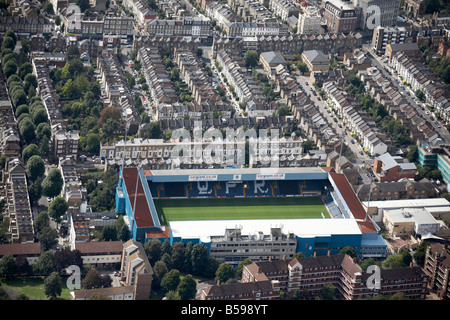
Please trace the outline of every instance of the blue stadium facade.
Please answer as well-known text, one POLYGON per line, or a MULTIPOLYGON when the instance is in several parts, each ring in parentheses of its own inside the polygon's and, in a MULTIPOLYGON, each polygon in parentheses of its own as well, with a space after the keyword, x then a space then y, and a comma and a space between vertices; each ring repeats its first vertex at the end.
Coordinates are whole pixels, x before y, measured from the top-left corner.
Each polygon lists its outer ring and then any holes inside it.
MULTIPOLYGON (((192 170, 188 169, 170 170, 145 170, 134 168, 126 168, 121 172, 116 194, 117 212, 123 214, 130 227, 133 239, 143 243, 155 238, 162 240, 169 239, 171 243, 179 241, 183 242, 204 243, 212 254, 211 244, 224 237, 226 230, 231 225, 240 225, 243 234, 251 226, 260 225, 261 229, 267 228, 267 234, 274 225, 284 225, 283 234, 292 233, 295 240, 295 252, 301 252, 307 257, 316 254, 337 254, 345 246, 353 247, 361 258, 382 258, 386 256, 387 245, 381 236, 378 226, 369 218, 348 181, 343 174, 336 173, 332 168, 280 168, 275 171, 268 169, 236 169, 192 170), (213 198, 236 197, 245 198, 264 197, 294 197, 320 196, 333 219, 295 219, 288 221, 271 220, 199 221, 168 222, 160 221, 153 199, 162 199, 213 198)), ((245 253, 238 258, 246 258, 245 253)))

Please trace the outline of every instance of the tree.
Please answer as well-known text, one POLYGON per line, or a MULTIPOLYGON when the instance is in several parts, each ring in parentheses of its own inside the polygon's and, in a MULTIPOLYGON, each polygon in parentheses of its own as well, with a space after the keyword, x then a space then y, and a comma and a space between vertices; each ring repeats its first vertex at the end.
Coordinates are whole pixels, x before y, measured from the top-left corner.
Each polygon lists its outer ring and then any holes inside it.
POLYGON ((411 146, 407 154, 407 158, 409 162, 416 162, 418 158, 418 146, 416 145, 412 145, 414 146, 411 146))
POLYGON ((45 295, 50 299, 56 299, 56 297, 61 295, 62 291, 62 281, 60 275, 56 272, 52 272, 44 281, 45 295))
POLYGON ((58 168, 54 168, 52 169, 51 169, 46 178, 43 180, 42 185, 42 190, 44 195, 48 197, 54 197, 58 196, 61 192, 63 184, 63 179, 60 171, 58 168))
POLYGON ((207 251, 206 247, 202 244, 197 243, 193 246, 191 254, 191 260, 193 271, 193 273, 197 275, 201 275, 203 272, 205 268, 207 260, 207 251))
POLYGON ((177 242, 173 244, 171 257, 173 268, 180 270, 183 270, 185 260, 186 250, 184 244, 181 242, 177 242))
POLYGON ((6 49, 11 49, 11 51, 13 51, 16 45, 16 41, 10 36, 5 36, 3 39, 1 47, 1 50, 4 51, 6 49))
POLYGON ((335 286, 331 284, 328 284, 324 286, 321 291, 321 295, 323 300, 333 300, 333 299, 335 296, 336 292, 336 288, 335 286))
POLYGON ((36 108, 38 109, 34 109, 31 113, 33 122, 36 128, 39 124, 43 123, 46 123, 48 120, 48 116, 47 111, 43 108, 36 108))
POLYGON ((36 230, 39 234, 45 227, 49 227, 50 225, 50 218, 47 212, 48 211, 41 211, 38 215, 34 222, 36 229, 36 230))
POLYGON ((209 257, 208 257, 205 269, 203 273, 203 275, 207 278, 211 278, 215 277, 216 272, 220 264, 216 258, 211 256, 209 257))
POLYGON ((163 291, 166 292, 173 290, 176 290, 181 281, 180 278, 180 273, 177 269, 173 269, 166 273, 162 279, 160 284, 163 291))
POLYGON ((429 242, 426 241, 422 241, 418 247, 416 251, 413 256, 415 260, 418 265, 423 267, 425 259, 427 246, 429 245, 429 242))
POLYGON ((43 8, 45 12, 49 13, 47 14, 52 14, 53 16, 54 12, 54 11, 52 3, 48 1, 47 0, 44 4, 43 8))
POLYGON ((37 261, 33 266, 34 270, 34 273, 37 275, 46 276, 50 275, 54 270, 53 269, 53 263, 54 255, 53 251, 45 251, 44 253, 40 255, 37 261))
POLYGON ((16 265, 15 258, 10 254, 5 254, 0 260, 0 276, 4 277, 7 279, 13 277, 16 272, 16 265))
POLYGON ((168 291, 165 295, 166 300, 182 300, 179 293, 177 291, 171 290, 172 291, 168 291))
POLYGON ((29 110, 28 105, 24 104, 21 105, 16 108, 16 112, 15 113, 17 119, 22 113, 29 113, 29 110))
POLYGON ((152 288, 157 289, 161 288, 160 287, 160 284, 163 278, 169 271, 165 263, 161 261, 158 261, 154 264, 153 269, 154 273, 154 277, 152 281, 152 288))
POLYGON ((349 246, 347 246, 343 248, 340 252, 340 254, 346 254, 353 258, 356 258, 357 256, 355 249, 349 246))
POLYGON ((23 81, 27 75, 32 74, 33 70, 33 67, 31 63, 29 62, 25 62, 19 67, 19 71, 18 72, 19 76, 23 81))
POLYGON ((107 120, 111 118, 117 121, 118 122, 120 122, 121 116, 121 112, 118 108, 114 107, 106 107, 100 112, 100 116, 97 122, 97 126, 100 127, 102 127, 104 123, 106 123, 107 120))
POLYGON ((144 248, 145 251, 148 259, 151 265, 154 266, 156 262, 160 260, 161 254, 161 241, 157 239, 153 239, 145 243, 144 248))
POLYGON ((85 150, 90 153, 95 154, 99 154, 100 148, 100 138, 98 134, 94 133, 89 133, 86 138, 85 143, 85 150))
POLYGON ((252 260, 249 258, 247 258, 245 259, 239 263, 238 268, 237 266, 237 270, 236 272, 239 277, 243 275, 242 274, 244 266, 248 265, 252 263, 252 260))
POLYGON ((222 263, 218 268, 216 272, 215 281, 220 281, 220 283, 224 283, 235 276, 235 273, 233 268, 230 264, 226 263, 222 263))
POLYGON ((50 249, 55 245, 57 244, 57 240, 58 234, 56 230, 49 226, 45 226, 41 231, 38 237, 39 239, 40 244, 41 242, 42 251, 46 251, 50 249))
POLYGON ((105 226, 103 229, 102 233, 102 237, 103 241, 117 241, 117 231, 115 227, 113 226, 105 226))
POLYGON ((100 272, 96 269, 92 269, 87 272, 87 273, 84 279, 82 280, 81 285, 83 289, 90 289, 101 288, 103 283, 100 272))
POLYGON ((29 158, 30 158, 34 155, 39 155, 39 149, 37 145, 33 144, 29 144, 28 146, 23 149, 22 154, 22 158, 24 163, 27 163, 29 158))
POLYGON ((14 31, 15 30, 9 29, 8 29, 5 34, 5 37, 9 37, 13 39, 14 44, 17 44, 17 37, 14 31))
POLYGON ((39 178, 44 175, 45 171, 45 164, 42 158, 38 155, 33 155, 26 163, 26 172, 28 177, 31 181, 35 181, 39 178))
POLYGON ((76 2, 75 2, 80 8, 81 12, 83 12, 91 7, 90 6, 89 0, 76 0, 76 2))
POLYGON ((36 136, 35 133, 35 128, 36 128, 32 121, 28 118, 25 118, 19 125, 19 131, 26 143, 30 143, 34 141, 36 136))
POLYGON ((159 123, 158 122, 154 122, 150 124, 147 131, 147 135, 149 139, 157 139, 161 138, 162 134, 159 123))
POLYGON ((244 61, 247 68, 252 68, 256 67, 258 63, 259 55, 256 51, 251 50, 247 50, 244 55, 244 61))
POLYGON ((51 129, 49 124, 45 122, 41 122, 43 123, 39 123, 36 128, 36 139, 39 141, 46 137, 49 139, 50 139, 51 135, 51 129))
POLYGON ((33 182, 28 186, 28 192, 31 204, 32 204, 35 202, 39 201, 42 195, 42 190, 41 181, 39 180, 37 180, 33 182))
POLYGON ((118 121, 112 118, 109 118, 102 126, 102 130, 105 135, 109 138, 113 137, 115 132, 119 129, 119 125, 120 126, 118 121))
POLYGON ((72 45, 67 48, 66 57, 67 55, 67 60, 69 61, 80 57, 80 53, 79 49, 77 45, 72 45))
POLYGON ((68 203, 63 197, 57 196, 52 201, 49 206, 48 211, 49 216, 53 218, 57 221, 60 221, 62 215, 64 215, 67 211, 69 207, 68 203))
POLYGON ((189 274, 182 278, 177 288, 178 293, 182 301, 183 300, 193 300, 195 297, 197 290, 196 286, 196 282, 190 274, 189 274))
POLYGON ((384 269, 393 269, 405 267, 403 260, 403 256, 400 254, 397 254, 388 256, 384 262, 383 260, 382 267, 384 269))

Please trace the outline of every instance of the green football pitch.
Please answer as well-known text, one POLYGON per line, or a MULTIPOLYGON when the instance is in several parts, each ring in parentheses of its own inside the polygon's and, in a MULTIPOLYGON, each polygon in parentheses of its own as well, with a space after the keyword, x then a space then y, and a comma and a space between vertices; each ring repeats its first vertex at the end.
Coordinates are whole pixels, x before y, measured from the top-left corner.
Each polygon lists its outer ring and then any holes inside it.
POLYGON ((296 197, 278 198, 263 197, 259 198, 225 198, 213 199, 209 198, 183 199, 154 199, 155 206, 160 217, 164 216, 163 221, 166 223, 170 221, 202 220, 225 220, 248 219, 314 219, 331 218, 320 197, 296 197))

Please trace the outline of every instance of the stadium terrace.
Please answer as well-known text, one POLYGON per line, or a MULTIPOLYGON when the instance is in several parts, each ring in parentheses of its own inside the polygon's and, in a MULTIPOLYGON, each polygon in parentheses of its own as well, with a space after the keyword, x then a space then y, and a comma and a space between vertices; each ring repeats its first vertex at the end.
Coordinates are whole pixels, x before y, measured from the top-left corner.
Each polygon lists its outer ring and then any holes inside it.
POLYGON ((255 261, 289 258, 296 252, 302 252, 305 257, 316 255, 337 254, 346 246, 354 247, 360 258, 381 258, 386 256, 387 244, 381 236, 379 227, 369 217, 344 175, 336 172, 331 168, 312 167, 292 168, 236 168, 214 169, 145 170, 129 166, 121 171, 116 192, 117 212, 123 214, 134 240, 144 243, 152 239, 169 240, 171 244, 179 241, 205 244, 210 255, 222 262, 237 264, 247 257, 255 261))

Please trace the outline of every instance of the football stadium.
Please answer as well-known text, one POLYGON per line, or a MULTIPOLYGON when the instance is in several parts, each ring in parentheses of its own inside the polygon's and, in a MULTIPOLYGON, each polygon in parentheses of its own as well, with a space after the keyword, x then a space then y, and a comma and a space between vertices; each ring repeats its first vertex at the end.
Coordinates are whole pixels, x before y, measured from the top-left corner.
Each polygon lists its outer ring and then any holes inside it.
POLYGON ((361 258, 381 258, 386 256, 387 245, 381 236, 379 227, 368 216, 345 176, 335 172, 333 168, 312 167, 265 169, 257 168, 193 169, 165 170, 144 170, 129 166, 121 171, 116 194, 117 212, 123 214, 134 240, 144 243, 155 238, 163 241, 168 238, 171 244, 178 241, 206 244, 209 254, 220 260, 235 264, 246 258, 254 260, 263 260, 289 258, 296 252, 302 252, 306 257, 315 255, 336 254, 346 246, 352 246, 361 258))

